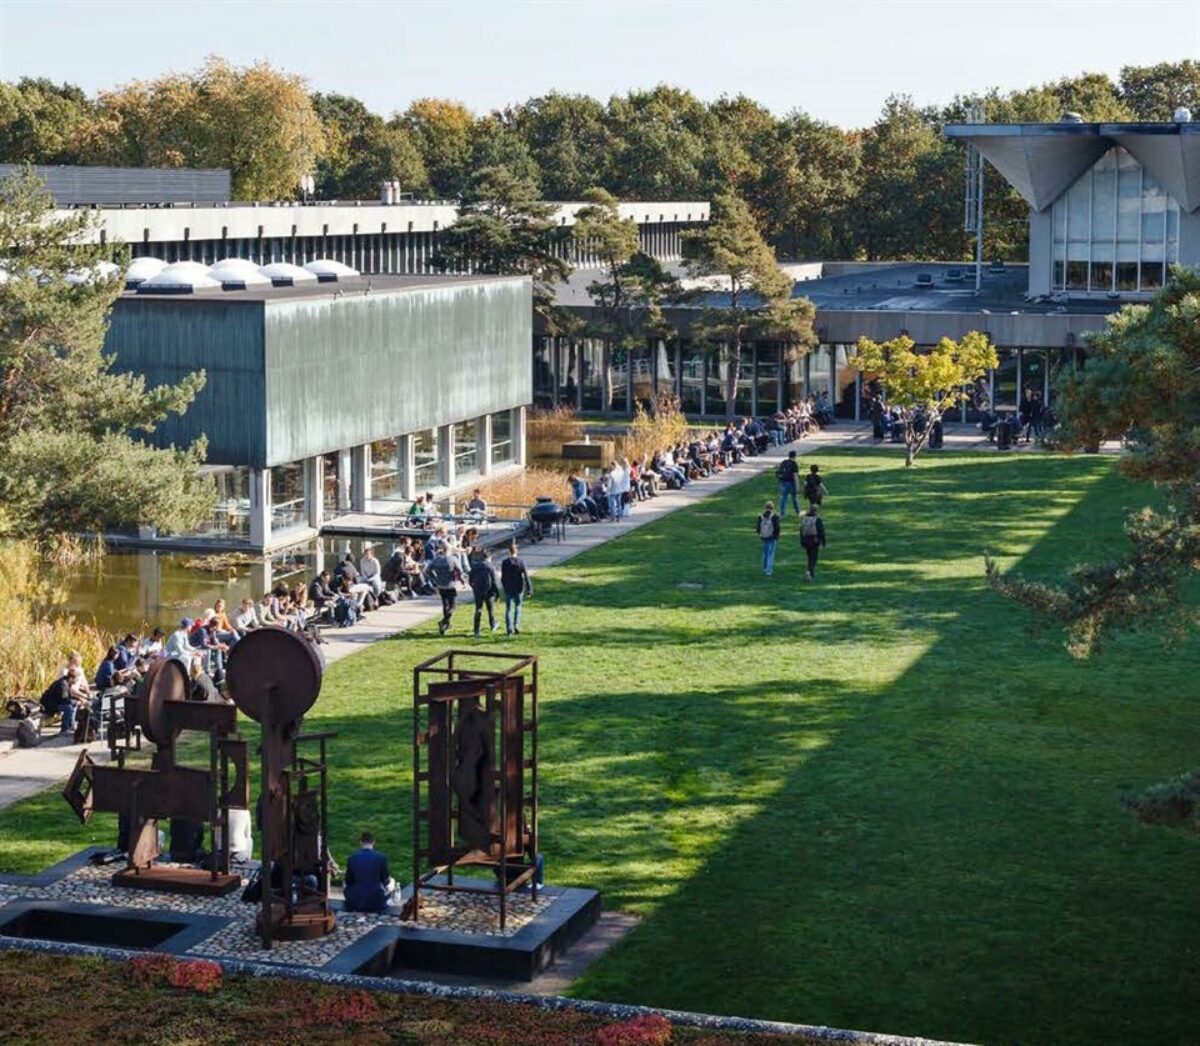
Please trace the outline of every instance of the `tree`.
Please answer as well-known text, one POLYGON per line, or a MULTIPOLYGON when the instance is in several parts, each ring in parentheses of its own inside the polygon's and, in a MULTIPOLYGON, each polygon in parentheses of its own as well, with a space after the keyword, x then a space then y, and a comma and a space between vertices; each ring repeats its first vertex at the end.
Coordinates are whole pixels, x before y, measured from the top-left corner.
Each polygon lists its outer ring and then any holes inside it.
POLYGON ((503 119, 524 141, 540 171, 542 188, 546 198, 553 200, 578 200, 587 189, 600 184, 610 146, 603 104, 585 95, 570 95, 552 92, 507 109, 503 119))
POLYGON ((715 124, 707 107, 689 91, 660 84, 652 90, 631 92, 623 97, 614 96, 609 102, 606 116, 612 143, 604 186, 619 197, 644 200, 701 199, 711 182, 710 173, 715 171, 715 124))
POLYGON ((476 173, 459 206, 455 223, 445 231, 441 250, 433 263, 443 270, 503 275, 527 275, 532 277, 534 310, 553 327, 556 322, 554 304, 555 284, 565 281, 571 270, 570 264, 555 253, 554 246, 560 234, 554 220, 555 208, 540 198, 535 184, 503 168, 486 168, 476 173))
POLYGON ((0 83, 0 163, 75 164, 81 162, 94 118, 93 106, 80 88, 69 84, 57 85, 46 79, 23 78, 15 84, 0 83))
POLYGON ((397 122, 388 123, 356 99, 342 94, 313 94, 313 107, 323 127, 325 149, 315 168, 316 191, 320 197, 347 199, 372 199, 378 197, 382 182, 398 179, 403 190, 419 194, 427 190, 427 176, 420 153, 408 131, 397 122))
POLYGON ((587 326, 587 334, 602 339, 604 346, 604 402, 606 411, 613 400, 613 365, 651 332, 666 333, 661 308, 664 298, 678 292, 677 283, 656 261, 640 253, 637 223, 632 219, 620 217, 617 199, 604 189, 594 188, 583 194, 587 204, 577 212, 573 235, 582 248, 599 258, 601 275, 586 286, 595 305, 594 318, 587 326))
POLYGON ((939 422, 947 411, 967 399, 966 389, 999 364, 997 352, 985 334, 970 331, 958 343, 946 337, 929 351, 918 351, 913 341, 905 335, 880 343, 861 337, 850 365, 879 382, 884 390, 888 404, 901 409, 906 451, 906 466, 912 466, 921 449, 926 445, 935 422, 939 422))
POLYGON ((490 114, 474 122, 471 134, 471 153, 468 170, 479 171, 488 168, 504 168, 513 175, 541 189, 541 176, 538 166, 523 139, 498 114, 490 114))
POLYGON ((153 82, 135 82, 99 96, 98 118, 108 126, 99 159, 116 164, 229 168, 233 195, 237 200, 282 199, 294 194, 302 178, 310 173, 324 145, 323 131, 303 79, 276 70, 264 61, 239 68, 214 55, 195 73, 169 74, 153 82))
POLYGON ((986 568, 993 588, 1065 629, 1067 650, 1076 658, 1088 658, 1108 636, 1146 627, 1172 638, 1196 626, 1200 616, 1184 597, 1184 582, 1200 568, 1200 275, 1177 269, 1151 305, 1127 305, 1108 319, 1107 329, 1089 338, 1089 354, 1081 372, 1064 374, 1059 387, 1057 440, 1068 451, 1094 447, 1104 439, 1125 436, 1131 449, 1118 466, 1129 477, 1159 484, 1166 499, 1163 508, 1143 508, 1126 519, 1127 553, 1115 561, 1074 567, 1066 584, 1052 586, 1001 573, 990 559, 986 568))
POLYGON ((693 294, 703 302, 700 318, 693 326, 693 335, 702 343, 715 343, 720 360, 725 364, 725 417, 734 417, 744 342, 757 334, 782 341, 791 354, 816 342, 812 329, 815 311, 807 299, 792 300, 793 281, 778 267, 773 250, 764 241, 745 202, 728 192, 713 199, 709 226, 687 235, 685 268, 692 277, 704 280, 719 278, 721 285, 715 291, 704 289, 693 294))
POLYGON ((399 118, 399 122, 413 137, 423 160, 431 188, 442 198, 457 199, 467 190, 471 176, 470 166, 474 118, 469 110, 459 103, 442 99, 425 98, 414 101, 399 118))
POLYGON ((0 287, 0 535, 50 540, 74 532, 151 524, 169 531, 194 528, 211 512, 214 491, 198 472, 206 451, 202 440, 188 449, 154 450, 138 439, 169 415, 184 411, 205 382, 203 373, 189 375, 178 384, 147 389, 143 376, 111 373, 112 358, 102 352, 109 308, 123 286, 119 273, 106 279, 98 266, 111 255, 112 247, 81 243, 92 219, 85 213, 53 218, 50 197, 30 172, 0 183, 0 243, 6 280, 0 287))
POLYGON ((1147 121, 1170 121, 1179 106, 1189 107, 1196 118, 1200 118, 1200 61, 1188 59, 1177 63, 1163 63, 1141 67, 1127 66, 1122 68, 1120 75, 1120 94, 1125 104, 1136 119, 1147 121))

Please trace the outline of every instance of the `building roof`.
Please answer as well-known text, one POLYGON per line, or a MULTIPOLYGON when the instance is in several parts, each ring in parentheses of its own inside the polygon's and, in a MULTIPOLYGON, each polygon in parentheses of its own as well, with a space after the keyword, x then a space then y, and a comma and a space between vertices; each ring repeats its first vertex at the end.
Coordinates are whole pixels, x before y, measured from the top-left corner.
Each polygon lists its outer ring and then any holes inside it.
POLYGON ((375 294, 388 294, 444 287, 460 287, 489 283, 509 282, 529 278, 516 276, 449 275, 427 276, 405 275, 372 275, 340 278, 337 282, 311 282, 289 286, 257 286, 240 289, 223 290, 218 286, 193 293, 170 293, 140 294, 135 290, 127 290, 119 298, 124 302, 148 302, 163 301, 190 302, 198 305, 231 302, 288 302, 304 300, 326 300, 375 294))
MULTIPOLYGON (((42 180, 59 207, 113 205, 158 205, 171 203, 214 204, 227 202, 231 195, 231 175, 229 169, 150 168, 68 165, 38 165, 33 167, 34 174, 42 180)), ((25 169, 23 164, 0 164, 0 181, 25 169)))
POLYGON ((1108 150, 1117 144, 1129 151, 1187 213, 1200 209, 1200 123, 1063 123, 1049 124, 949 124, 942 130, 946 137, 973 144, 1036 211, 1045 210, 1108 150))

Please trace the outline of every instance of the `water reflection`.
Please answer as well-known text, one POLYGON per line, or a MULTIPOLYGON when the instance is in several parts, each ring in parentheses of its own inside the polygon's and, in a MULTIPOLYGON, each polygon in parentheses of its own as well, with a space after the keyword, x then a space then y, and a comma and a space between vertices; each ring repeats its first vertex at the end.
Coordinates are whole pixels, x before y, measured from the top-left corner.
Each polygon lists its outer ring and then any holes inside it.
POLYGON ((373 546, 382 560, 390 556, 393 545, 388 541, 328 537, 281 550, 264 560, 216 572, 184 566, 204 557, 199 553, 111 549, 94 561, 53 573, 68 593, 64 608, 82 621, 116 635, 160 626, 169 631, 184 617, 194 617, 222 597, 231 609, 244 597, 258 598, 279 580, 291 585, 301 581, 308 582, 317 570, 330 567, 348 551, 358 560, 366 546, 373 546))

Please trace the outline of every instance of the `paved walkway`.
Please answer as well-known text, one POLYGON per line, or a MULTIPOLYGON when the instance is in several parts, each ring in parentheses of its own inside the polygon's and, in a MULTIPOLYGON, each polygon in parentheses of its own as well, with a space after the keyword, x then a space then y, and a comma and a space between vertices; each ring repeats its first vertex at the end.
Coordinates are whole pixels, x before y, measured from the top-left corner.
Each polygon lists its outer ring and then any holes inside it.
MULTIPOLYGON (((864 437, 870 443, 870 426, 841 425, 788 446, 774 449, 713 476, 693 483, 678 491, 667 491, 655 499, 635 505, 631 514, 619 523, 602 522, 568 527, 563 541, 551 537, 539 543, 522 545, 521 553, 531 573, 564 562, 582 552, 627 533, 769 469, 792 448, 801 456, 834 446, 858 445, 864 437)), ((40 747, 20 750, 6 744, 0 747, 0 809, 66 780, 84 746, 66 743, 69 739, 48 736, 40 747)), ((322 629, 327 642, 321 649, 328 664, 361 650, 367 645, 441 617, 440 601, 435 597, 424 597, 381 608, 353 627, 322 629)), ((107 758, 106 744, 95 742, 87 748, 98 762, 107 758)), ((458 613, 459 632, 470 603, 468 599, 458 613)))

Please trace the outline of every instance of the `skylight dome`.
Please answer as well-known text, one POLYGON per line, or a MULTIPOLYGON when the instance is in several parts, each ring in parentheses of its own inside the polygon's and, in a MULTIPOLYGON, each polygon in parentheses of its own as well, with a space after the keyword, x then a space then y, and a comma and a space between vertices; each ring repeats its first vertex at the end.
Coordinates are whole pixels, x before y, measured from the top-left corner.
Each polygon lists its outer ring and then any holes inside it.
POLYGON ((126 272, 126 287, 135 287, 144 281, 156 275, 166 268, 167 263, 161 259, 152 257, 139 257, 132 260, 126 272))
POLYGON ((157 274, 145 280, 138 285, 138 293, 190 293, 201 290, 220 289, 222 283, 208 275, 207 269, 201 264, 193 262, 179 262, 167 266, 157 274))
POLYGON ((229 290, 246 289, 252 287, 268 287, 272 285, 272 280, 260 273, 258 267, 246 259, 224 259, 207 271, 209 276, 221 284, 224 289, 229 290))
POLYGON ((313 283, 317 282, 317 276, 301 267, 286 262, 278 262, 263 266, 258 270, 262 275, 270 279, 275 286, 292 286, 305 283, 313 283))
POLYGON ((334 282, 343 278, 356 277, 360 275, 359 271, 340 262, 330 259, 315 259, 302 266, 305 270, 314 275, 322 282, 334 282))

